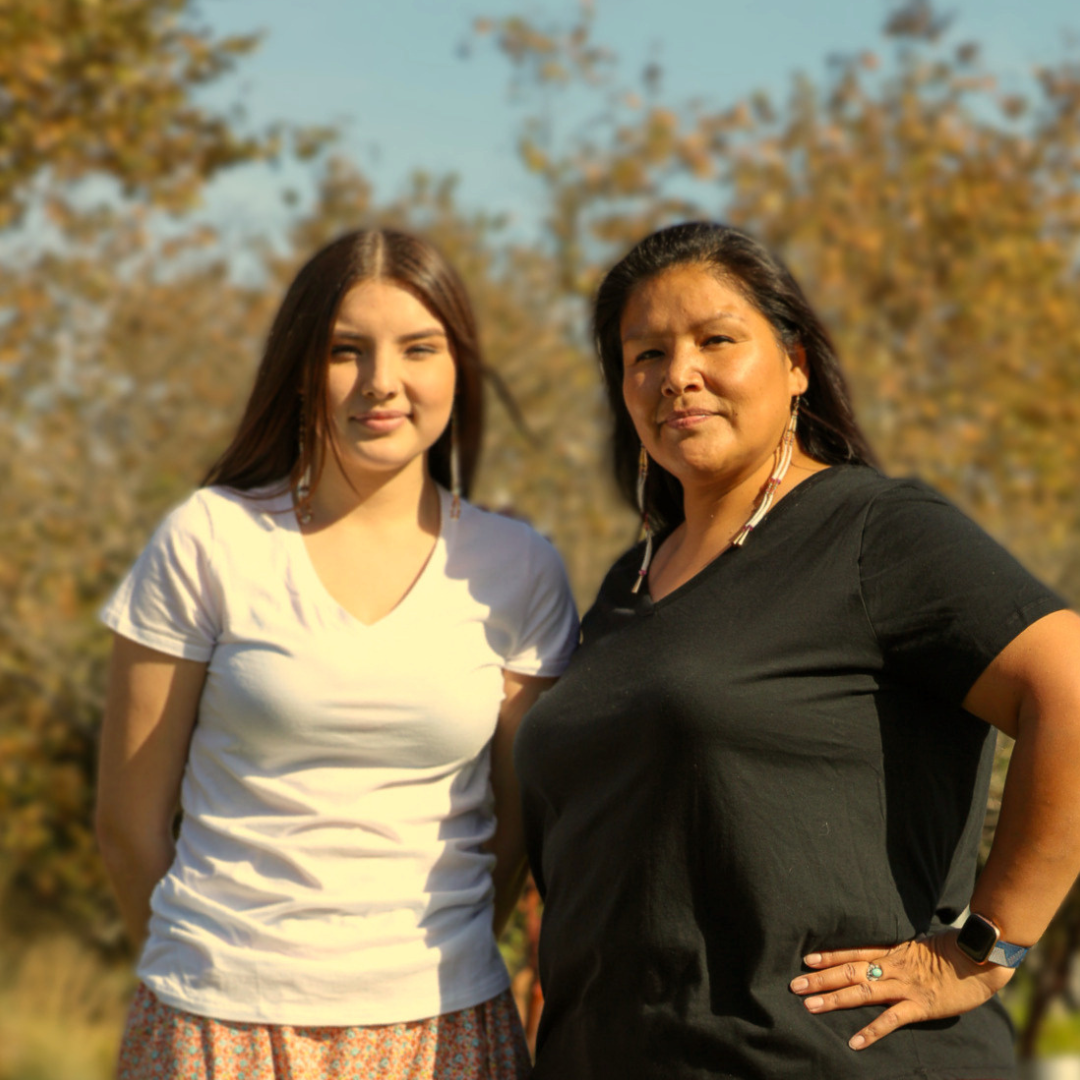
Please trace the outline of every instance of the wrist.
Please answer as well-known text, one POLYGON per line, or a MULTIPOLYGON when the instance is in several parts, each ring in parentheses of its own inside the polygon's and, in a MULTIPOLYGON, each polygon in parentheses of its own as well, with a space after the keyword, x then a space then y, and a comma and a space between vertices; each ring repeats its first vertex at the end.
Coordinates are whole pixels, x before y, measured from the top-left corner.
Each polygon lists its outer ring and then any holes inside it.
POLYGON ((956 939, 957 948, 978 965, 991 964, 1010 969, 1018 967, 1028 953, 1030 946, 1008 941, 1003 937, 1001 927, 991 917, 971 910, 956 939))

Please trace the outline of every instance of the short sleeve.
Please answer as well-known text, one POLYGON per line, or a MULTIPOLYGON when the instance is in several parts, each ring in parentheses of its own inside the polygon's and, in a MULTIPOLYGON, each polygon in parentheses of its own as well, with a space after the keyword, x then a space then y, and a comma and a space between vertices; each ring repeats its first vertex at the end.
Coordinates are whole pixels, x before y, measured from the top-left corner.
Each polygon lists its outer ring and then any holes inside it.
POLYGON ((561 675, 578 643, 579 629, 577 612, 562 560, 551 544, 530 530, 528 594, 521 622, 504 665, 507 670, 520 674, 549 677, 561 675))
POLYGON ((102 621, 119 635, 172 656, 201 661, 209 660, 220 632, 219 591, 211 569, 212 526, 203 500, 198 492, 168 515, 99 615, 102 621))
POLYGON ((877 495, 866 512, 860 554, 860 580, 864 607, 883 654, 885 678, 912 684, 952 704, 960 704, 981 673, 1009 642, 1035 621, 1068 605, 1027 571, 1020 563, 941 495, 916 480, 896 482, 877 495))

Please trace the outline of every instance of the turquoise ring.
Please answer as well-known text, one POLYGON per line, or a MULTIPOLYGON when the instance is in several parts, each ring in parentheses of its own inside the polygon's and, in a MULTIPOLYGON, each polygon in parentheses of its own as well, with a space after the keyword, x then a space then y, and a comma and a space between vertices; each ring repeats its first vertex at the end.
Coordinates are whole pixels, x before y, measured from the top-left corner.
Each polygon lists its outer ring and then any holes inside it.
POLYGON ((876 981, 882 978, 883 974, 883 970, 880 965, 874 962, 870 962, 867 969, 866 977, 868 981, 876 981))

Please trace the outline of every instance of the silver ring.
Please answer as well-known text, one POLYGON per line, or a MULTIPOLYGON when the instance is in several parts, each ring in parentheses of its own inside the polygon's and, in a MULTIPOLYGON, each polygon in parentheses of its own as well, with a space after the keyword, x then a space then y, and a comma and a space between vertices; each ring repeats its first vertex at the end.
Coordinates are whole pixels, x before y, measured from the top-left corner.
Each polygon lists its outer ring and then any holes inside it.
POLYGON ((867 981, 876 981, 882 978, 883 974, 883 970, 880 965, 875 962, 869 962, 866 977, 867 981))

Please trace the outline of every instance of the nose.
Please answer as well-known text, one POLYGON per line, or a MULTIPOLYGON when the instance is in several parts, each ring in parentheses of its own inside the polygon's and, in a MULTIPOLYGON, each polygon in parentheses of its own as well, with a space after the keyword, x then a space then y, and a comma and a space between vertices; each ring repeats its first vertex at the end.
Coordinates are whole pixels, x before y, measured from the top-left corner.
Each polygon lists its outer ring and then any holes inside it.
POLYGON ((674 348, 664 371, 662 391, 666 396, 677 397, 689 391, 700 390, 703 385, 699 362, 699 352, 693 343, 679 343, 674 348))
POLYGON ((376 348, 359 366, 358 381, 361 392, 367 398, 378 401, 384 401, 395 396, 400 391, 400 380, 399 359, 393 355, 393 350, 376 348))

